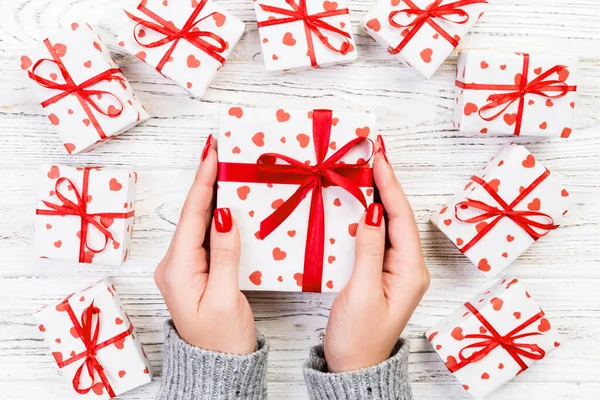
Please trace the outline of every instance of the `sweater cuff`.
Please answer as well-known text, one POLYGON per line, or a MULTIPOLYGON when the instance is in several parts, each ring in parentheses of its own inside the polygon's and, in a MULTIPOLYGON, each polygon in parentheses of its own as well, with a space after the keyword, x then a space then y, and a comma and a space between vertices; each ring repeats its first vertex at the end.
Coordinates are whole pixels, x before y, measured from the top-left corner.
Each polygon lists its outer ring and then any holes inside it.
POLYGON ((379 399, 384 400, 412 400, 412 393, 408 377, 408 367, 409 345, 405 339, 399 339, 395 346, 389 359, 378 365, 359 370, 340 373, 328 373, 327 363, 324 357, 324 349, 322 344, 312 348, 309 360, 304 364, 304 375, 308 390, 310 399, 317 400, 333 399, 348 400, 379 399))
POLYGON ((177 332, 171 319, 165 325, 165 332, 163 377, 160 391, 157 399, 172 400, 221 399, 230 399, 261 400, 267 398, 267 382, 266 378, 268 351, 268 344, 265 337, 258 333, 256 351, 248 355, 234 355, 205 350, 189 344, 182 339, 177 332))

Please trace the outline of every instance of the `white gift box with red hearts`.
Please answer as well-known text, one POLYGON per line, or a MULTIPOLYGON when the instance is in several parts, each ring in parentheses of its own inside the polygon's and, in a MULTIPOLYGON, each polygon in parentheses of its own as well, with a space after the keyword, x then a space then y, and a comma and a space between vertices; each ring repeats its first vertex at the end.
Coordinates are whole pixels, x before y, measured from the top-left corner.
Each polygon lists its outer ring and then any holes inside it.
POLYGON ((460 192, 448 200, 432 218, 433 224, 439 229, 477 266, 478 270, 491 277, 495 276, 517 258, 538 239, 557 227, 570 204, 569 193, 549 171, 523 146, 512 144, 503 148, 501 152, 471 178, 460 192), (508 215, 511 209, 514 217, 508 215))
POLYGON ((319 67, 355 61, 357 57, 356 45, 351 30, 351 23, 346 0, 329 1, 315 0, 294 0, 292 6, 284 0, 258 0, 254 3, 257 19, 265 67, 269 71, 287 71, 308 69, 312 67, 319 67), (319 27, 315 30, 311 30, 301 17, 303 11, 312 18, 311 24, 319 27))
POLYGON ((230 13, 211 1, 179 1, 143 0, 137 9, 127 10, 123 19, 123 27, 118 39, 118 45, 158 70, 161 74, 175 82, 195 97, 202 97, 241 38, 245 30, 245 24, 230 13), (177 32, 185 32, 186 25, 190 28, 186 36, 178 39, 177 32), (139 22, 146 21, 147 26, 139 22), (134 20, 127 13, 139 20, 134 20))
MULTIPOLYGON (((302 291, 305 256, 311 203, 311 194, 307 195, 298 206, 279 227, 264 239, 260 239, 261 222, 276 210, 298 190, 300 184, 256 183, 243 181, 247 175, 242 173, 242 181, 224 181, 221 166, 226 163, 240 163, 249 170, 256 165, 260 156, 266 153, 280 153, 308 165, 315 165, 317 159, 313 139, 313 115, 316 111, 294 110, 257 109, 234 107, 222 112, 220 117, 219 150, 220 171, 218 181, 217 206, 229 208, 239 227, 241 240, 242 257, 239 268, 239 282, 241 290, 302 291)), ((354 246, 357 224, 366 210, 357 199, 339 186, 328 186, 323 189, 325 237, 322 277, 320 292, 338 292, 345 285, 352 271, 354 260, 354 246)), ((375 137, 375 117, 366 113, 332 111, 331 134, 326 157, 330 157, 347 143, 358 137, 375 137)), ((370 153, 373 149, 368 142, 351 149, 340 161, 348 163, 355 163, 361 160, 371 166, 370 153)), ((368 205, 373 201, 373 187, 359 186, 368 205)))
POLYGON ((137 179, 137 173, 128 171, 110 169, 99 167, 83 168, 60 165, 45 165, 40 168, 39 191, 35 222, 35 254, 42 258, 58 259, 79 262, 119 266, 128 258, 133 230, 133 218, 137 179))
POLYGON ((60 32, 47 38, 44 42, 27 51, 20 57, 21 67, 25 72, 42 104, 49 103, 44 107, 50 120, 60 135, 65 147, 70 154, 75 154, 90 151, 99 144, 124 132, 151 117, 138 99, 94 27, 85 23, 74 22, 60 32), (84 83, 110 70, 107 77, 89 85, 84 83), (81 86, 84 95, 74 93, 74 86, 81 86), (32 80, 32 75, 38 76, 39 81, 32 80))
POLYGON ((34 315, 38 328, 75 396, 81 398, 106 399, 111 398, 111 391, 117 396, 151 381, 152 367, 145 353, 138 335, 135 330, 114 286, 108 278, 103 280, 81 291, 74 293, 59 303, 46 306, 34 315), (74 379, 81 368, 79 384, 74 384, 74 379), (89 364, 93 373, 92 378, 88 369, 89 364), (93 315, 86 313, 95 309, 93 315), (98 334, 94 339, 96 329, 98 334), (94 350, 91 355, 90 349, 94 350))
POLYGON ((518 278, 511 277, 498 282, 483 293, 473 298, 425 333, 431 343, 448 368, 475 399, 482 399, 546 356, 560 345, 560 337, 557 331, 518 278))
POLYGON ((478 50, 461 52, 458 59, 456 90, 455 125, 460 131, 467 132, 515 135, 569 137, 574 127, 575 102, 577 97, 578 67, 579 60, 575 57, 498 52, 478 50), (503 101, 498 101, 496 106, 490 96, 504 96, 503 101), (524 95, 517 95, 522 89, 526 90, 524 95), (529 85, 531 91, 525 88, 529 85))
POLYGON ((378 0, 374 7, 365 15, 360 24, 367 33, 421 77, 427 79, 431 78, 450 55, 458 43, 472 28, 478 20, 487 9, 488 5, 484 0, 480 2, 448 0, 441 1, 437 7, 444 9, 456 4, 454 8, 456 14, 433 16, 419 24, 420 16, 426 8, 435 3, 431 0, 378 0))

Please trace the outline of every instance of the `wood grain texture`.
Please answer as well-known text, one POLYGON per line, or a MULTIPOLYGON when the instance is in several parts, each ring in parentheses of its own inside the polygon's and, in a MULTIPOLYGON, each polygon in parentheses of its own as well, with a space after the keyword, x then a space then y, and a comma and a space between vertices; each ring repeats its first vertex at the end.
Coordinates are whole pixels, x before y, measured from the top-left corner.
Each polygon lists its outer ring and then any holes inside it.
MULTIPOLYGON (((428 223, 429 217, 471 174, 513 138, 461 134, 451 129, 455 54, 429 82, 419 81, 355 26, 360 58, 355 64, 280 76, 269 75, 263 67, 251 0, 219 1, 247 24, 247 33, 201 103, 188 97, 182 89, 158 75, 153 69, 112 47, 116 57, 137 92, 155 118, 85 156, 67 157, 13 56, 45 35, 79 18, 99 25, 113 43, 118 27, 111 15, 136 0, 1 0, 0 7, 0 396, 4 399, 65 399, 70 395, 30 316, 37 308, 106 275, 112 275, 157 371, 161 369, 162 324, 169 316, 151 275, 169 243, 207 135, 216 132, 218 108, 227 104, 296 108, 335 108, 374 112, 388 145, 390 157, 415 210, 433 283, 405 334, 411 341, 411 376, 416 400, 455 400, 469 398, 420 334, 487 284, 474 271, 468 260, 428 223), (37 260, 30 257, 37 181, 37 165, 46 162, 132 167, 141 173, 131 259, 122 267, 89 266, 37 260)), ((565 337, 563 347, 497 392, 489 399, 595 399, 600 391, 600 290, 600 45, 600 3, 596 0, 493 0, 489 12, 461 44, 461 48, 488 48, 574 55, 582 57, 577 129, 569 140, 515 139, 526 146, 566 183, 577 203, 563 227, 532 247, 507 272, 521 277, 565 337)), ((300 370, 309 348, 322 337, 333 295, 275 293, 249 293, 259 328, 271 338, 269 373, 270 398, 303 399, 307 398, 300 370)), ((123 399, 153 399, 161 379, 157 375, 153 383, 128 394, 123 399)), ((351 20, 356 24, 374 0, 350 0, 351 20)))

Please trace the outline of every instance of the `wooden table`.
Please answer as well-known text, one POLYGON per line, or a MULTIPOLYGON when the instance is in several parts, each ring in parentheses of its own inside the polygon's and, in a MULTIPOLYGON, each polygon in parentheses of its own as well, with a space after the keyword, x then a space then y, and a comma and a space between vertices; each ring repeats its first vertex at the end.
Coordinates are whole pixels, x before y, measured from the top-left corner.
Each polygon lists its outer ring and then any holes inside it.
MULTIPOLYGON (((183 90, 159 75, 152 68, 114 48, 116 58, 154 118, 87 155, 69 158, 12 54, 81 17, 102 27, 113 42, 119 26, 110 15, 135 0, 3 0, 0 4, 0 395, 4 399, 64 399, 70 394, 30 315, 39 307, 104 276, 112 275, 157 371, 161 370, 162 325, 169 315, 153 280, 153 271, 170 242, 206 136, 217 131, 217 114, 219 107, 232 104, 292 108, 332 108, 374 112, 388 144, 389 155, 415 210, 432 279, 431 287, 404 334, 411 339, 411 378, 416 399, 468 399, 421 333, 487 284, 466 258, 428 222, 431 214, 478 168, 513 138, 463 134, 453 130, 455 54, 430 81, 420 81, 355 26, 360 59, 354 64, 279 76, 269 75, 263 67, 252 2, 236 0, 219 1, 247 24, 247 33, 201 103, 188 97, 183 90), (31 254, 38 164, 48 162, 135 168, 140 174, 133 249, 130 260, 120 268, 36 260, 31 254)), ((582 57, 577 130, 569 140, 544 140, 517 138, 566 183, 577 203, 562 228, 529 249, 507 272, 522 278, 565 338, 563 347, 490 397, 495 399, 597 399, 600 395, 600 255, 600 2, 596 0, 494 0, 489 12, 461 44, 461 49, 484 48, 574 55, 582 57)), ((306 399, 301 367, 310 347, 322 337, 333 295, 274 293, 249 293, 259 329, 270 337, 269 391, 272 398, 306 399)), ((156 376, 153 383, 122 397, 128 399, 152 399, 158 388, 160 376, 156 376)), ((351 17, 355 24, 372 5, 374 0, 351 0, 351 17)))

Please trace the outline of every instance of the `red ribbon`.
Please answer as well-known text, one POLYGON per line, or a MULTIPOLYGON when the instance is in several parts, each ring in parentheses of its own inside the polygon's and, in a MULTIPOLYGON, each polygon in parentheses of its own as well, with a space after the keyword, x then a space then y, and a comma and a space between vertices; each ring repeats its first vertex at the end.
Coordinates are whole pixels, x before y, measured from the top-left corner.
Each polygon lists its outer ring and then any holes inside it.
POLYGON ((150 10, 142 3, 136 8, 156 22, 149 21, 145 20, 125 11, 129 18, 138 23, 134 28, 133 36, 137 43, 144 48, 156 48, 167 44, 172 43, 170 47, 156 67, 159 72, 163 69, 166 64, 170 60, 171 56, 180 40, 185 40, 222 64, 225 64, 225 58, 221 55, 227 48, 227 43, 223 38, 212 32, 199 30, 197 26, 199 23, 216 14, 216 12, 211 13, 196 21, 196 19, 209 0, 201 0, 182 28, 178 29, 173 23, 164 19, 150 10), (142 43, 139 39, 138 27, 145 27, 166 36, 164 38, 150 43, 142 43), (214 40, 217 44, 210 43, 205 38, 214 40))
POLYGON ((67 178, 63 177, 58 178, 55 185, 55 191, 56 195, 62 204, 54 204, 47 201, 41 201, 51 210, 39 209, 35 210, 37 215, 63 216, 77 216, 81 218, 81 222, 79 260, 80 263, 85 262, 85 251, 86 249, 94 253, 100 253, 105 250, 108 244, 109 240, 114 241, 112 233, 105 228, 98 219, 102 218, 125 219, 134 216, 134 210, 127 213, 97 213, 91 214, 87 213, 89 177, 91 168, 85 168, 83 174, 82 193, 79 192, 73 182, 67 178), (87 239, 88 227, 90 224, 103 234, 105 241, 105 245, 100 249, 93 249, 87 243, 87 239), (77 199, 77 203, 70 200, 61 193, 60 186, 65 181, 73 191, 77 199))
POLYGON ((292 8, 291 10, 273 6, 260 4, 259 5, 264 11, 283 15, 286 17, 275 19, 269 19, 265 21, 258 22, 258 28, 291 23, 298 21, 303 21, 308 48, 308 53, 312 67, 318 67, 312 36, 313 33, 321 43, 331 51, 345 55, 350 51, 350 44, 351 34, 340 29, 322 20, 324 18, 341 15, 349 14, 348 8, 332 10, 314 14, 309 14, 307 8, 306 0, 299 0, 298 4, 293 0, 284 0, 292 8), (344 41, 338 49, 329 43, 329 38, 321 31, 329 31, 342 37, 344 41))
POLYGON ((482 186, 499 205, 500 207, 493 206, 479 200, 474 200, 469 198, 465 201, 457 203, 455 207, 455 216, 457 220, 467 223, 478 223, 494 218, 494 220, 487 224, 484 228, 479 231, 475 237, 460 249, 461 253, 466 253, 470 249, 490 231, 494 228, 497 223, 504 218, 509 218, 528 233, 534 241, 536 241, 547 234, 552 230, 556 229, 560 226, 554 224, 553 218, 548 214, 535 211, 522 211, 513 209, 518 205, 540 184, 550 175, 550 171, 546 170, 533 183, 523 190, 515 200, 509 204, 502 199, 494 189, 486 181, 474 175, 471 180, 482 186), (463 210, 471 208, 483 211, 480 215, 470 218, 462 218, 459 210, 463 210), (549 222, 543 223, 530 218, 535 217, 546 219, 549 222), (542 230, 542 232, 535 231, 537 229, 542 230))
POLYGON ((492 121, 504 114, 513 103, 519 101, 514 134, 517 136, 521 133, 525 102, 525 95, 530 94, 552 99, 564 97, 569 92, 577 91, 577 86, 573 85, 571 86, 560 80, 556 79, 547 79, 552 75, 561 71, 566 68, 565 66, 557 65, 542 73, 536 78, 528 82, 528 78, 530 62, 530 55, 524 53, 523 69, 518 83, 514 85, 479 84, 456 81, 456 86, 462 89, 477 90, 500 91, 509 91, 505 93, 492 94, 487 99, 487 103, 479 111, 479 116, 486 121, 492 121), (501 110, 490 116, 486 117, 482 114, 495 109, 501 106, 501 110), (556 94, 550 94, 546 92, 559 92, 556 94))
POLYGON ((407 4, 409 8, 392 11, 389 15, 388 19, 391 26, 397 28, 410 28, 408 33, 397 47, 387 49, 392 54, 399 54, 425 24, 429 25, 455 48, 458 46, 459 42, 456 38, 452 36, 435 21, 437 19, 456 24, 466 24, 470 19, 469 14, 461 7, 481 3, 487 3, 487 0, 462 0, 442 5, 443 0, 436 0, 423 9, 420 8, 410 0, 402 0, 407 4), (409 24, 400 24, 393 19, 400 14, 404 14, 415 17, 409 24), (448 18, 455 15, 457 19, 448 18))
POLYGON ((103 115, 112 118, 120 116, 124 109, 124 105, 116 95, 107 91, 90 89, 90 87, 103 81, 117 80, 124 84, 125 79, 120 68, 112 68, 97 75, 78 85, 74 81, 51 42, 47 39, 43 42, 54 59, 41 59, 36 62, 31 71, 28 72, 29 77, 43 87, 61 91, 61 93, 41 103, 44 108, 59 101, 64 98, 72 94, 76 96, 87 115, 90 121, 103 141, 107 137, 91 109, 90 106, 103 115), (46 62, 53 63, 58 67, 64 80, 64 83, 59 83, 42 77, 35 73, 39 66, 46 62), (118 101, 119 107, 111 111, 109 106, 107 110, 103 110, 91 96, 97 96, 98 100, 103 96, 110 96, 118 101))
POLYGON ((300 185, 294 194, 260 224, 261 239, 265 238, 275 230, 289 217, 308 194, 312 190, 306 245, 302 286, 303 292, 320 292, 322 283, 325 237, 325 214, 323 200, 323 188, 327 186, 338 186, 347 191, 366 208, 366 200, 360 188, 373 186, 372 169, 368 167, 369 160, 362 160, 356 164, 345 164, 339 160, 356 146, 365 141, 372 142, 364 137, 357 137, 346 144, 327 159, 325 159, 330 141, 332 122, 332 110, 313 110, 313 140, 317 161, 316 165, 312 166, 282 154, 268 153, 261 155, 255 164, 229 163, 219 163, 218 180, 226 182, 242 182, 284 184, 296 184, 300 185), (277 160, 287 163, 287 165, 275 164, 277 160))
POLYGON ((523 357, 535 360, 542 360, 545 356, 545 352, 541 347, 536 344, 516 343, 517 340, 528 337, 542 335, 538 332, 517 334, 545 316, 544 312, 540 310, 540 312, 532 317, 504 336, 499 334, 498 332, 472 304, 466 302, 465 306, 483 325, 490 334, 472 334, 464 335, 464 339, 483 339, 480 341, 469 345, 461 349, 459 353, 460 362, 447 368, 453 373, 459 370, 469 364, 475 363, 483 359, 499 346, 509 353, 521 368, 520 373, 528 368, 527 364, 524 362, 523 357), (467 357, 462 353, 472 349, 480 349, 467 357))
POLYGON ((95 373, 96 371, 101 381, 111 398, 117 397, 104 371, 104 367, 99 363, 96 357, 99 350, 122 340, 129 336, 133 333, 133 325, 130 324, 129 328, 118 335, 98 344, 98 339, 100 331, 100 316, 101 310, 92 303, 82 312, 80 324, 69 302, 70 295, 61 304, 67 312, 75 330, 87 349, 84 352, 77 354, 66 360, 57 363, 61 369, 81 359, 85 360, 77 370, 72 381, 74 389, 80 394, 87 394, 93 387, 95 383, 95 373), (91 380, 90 386, 81 389, 81 377, 85 367, 91 380))

